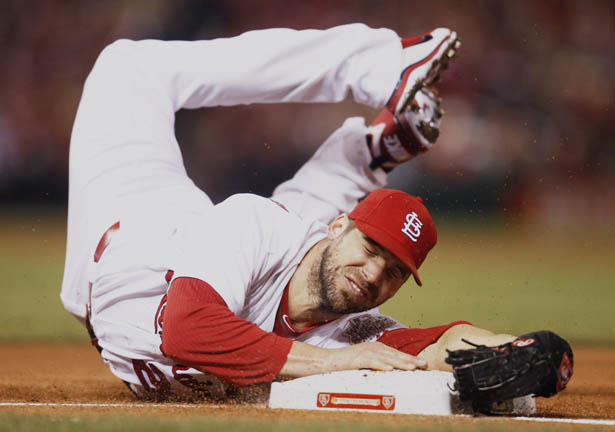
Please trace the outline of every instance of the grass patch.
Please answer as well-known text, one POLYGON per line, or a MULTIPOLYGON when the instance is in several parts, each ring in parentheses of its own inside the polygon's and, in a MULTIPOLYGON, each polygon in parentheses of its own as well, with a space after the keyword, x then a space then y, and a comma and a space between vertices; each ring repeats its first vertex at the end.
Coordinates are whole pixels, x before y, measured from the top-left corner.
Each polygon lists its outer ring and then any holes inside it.
POLYGON ((0 312, 3 330, 0 334, 0 341, 47 341, 88 340, 82 328, 74 318, 64 310, 59 297, 64 265, 66 233, 66 217, 63 209, 34 208, 4 209, 0 210, 0 273, 2 277, 3 300, 0 305, 0 312))
MULTIPOLYGON (((409 326, 432 326, 460 319, 468 320, 479 326, 502 332, 518 334, 541 329, 550 329, 577 343, 615 345, 615 321, 609 318, 615 301, 615 273, 612 266, 615 261, 615 236, 612 231, 596 233, 580 232, 548 232, 508 226, 502 220, 483 218, 479 225, 449 218, 439 221, 439 242, 419 271, 425 286, 417 287, 412 280, 381 309, 409 326)), ((2 322, 1 341, 87 341, 87 336, 75 319, 63 309, 59 297, 64 261, 65 235, 65 213, 63 209, 0 209, 0 269, 3 297, 0 307, 2 322)))
POLYGON ((550 329, 576 343, 615 345, 615 322, 609 318, 615 299, 613 262, 615 262, 614 237, 610 232, 596 233, 544 232, 521 228, 509 229, 504 225, 483 227, 455 223, 443 225, 439 231, 439 242, 420 270, 423 287, 419 287, 411 280, 382 310, 410 326, 431 326, 461 319, 467 320, 478 326, 501 332, 520 334, 535 330, 550 329))

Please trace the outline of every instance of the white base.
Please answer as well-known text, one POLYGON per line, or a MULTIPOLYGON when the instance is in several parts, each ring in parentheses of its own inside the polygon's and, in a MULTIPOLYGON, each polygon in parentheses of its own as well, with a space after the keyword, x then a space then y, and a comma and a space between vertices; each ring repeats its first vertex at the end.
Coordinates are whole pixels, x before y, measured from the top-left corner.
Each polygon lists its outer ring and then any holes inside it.
MULTIPOLYGON (((432 415, 473 414, 471 405, 460 401, 456 392, 450 390, 454 382, 453 376, 450 372, 434 371, 403 371, 381 372, 361 370, 352 370, 305 377, 283 382, 274 382, 271 387, 269 402, 269 408, 302 409, 332 411, 359 411, 393 413, 432 415)), ((535 402, 532 397, 527 396, 498 404, 493 410, 493 414, 525 415, 535 413, 535 402)))

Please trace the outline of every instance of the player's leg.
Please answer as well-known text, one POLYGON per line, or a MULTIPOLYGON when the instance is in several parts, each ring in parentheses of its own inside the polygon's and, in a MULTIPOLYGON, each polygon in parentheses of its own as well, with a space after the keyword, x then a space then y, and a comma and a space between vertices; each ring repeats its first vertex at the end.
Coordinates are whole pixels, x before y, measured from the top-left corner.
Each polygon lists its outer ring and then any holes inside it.
POLYGON ((436 370, 452 371, 451 366, 444 361, 447 356, 447 350, 468 349, 473 347, 462 340, 464 339, 474 344, 489 346, 498 346, 512 341, 517 337, 512 335, 495 333, 488 330, 476 327, 469 324, 460 324, 451 327, 442 334, 435 343, 429 345, 418 354, 418 357, 428 362, 429 369, 436 370))
POLYGON ((105 360, 109 365, 112 372, 126 384, 129 389, 138 399, 154 401, 177 400, 202 400, 217 401, 227 399, 232 389, 213 375, 208 375, 192 368, 177 364, 164 357, 132 358, 137 356, 131 356, 127 357, 116 353, 105 352, 105 360))
POLYGON ((174 114, 178 109, 258 103, 301 102, 333 102, 341 100, 351 91, 357 102, 376 107, 384 105, 394 86, 402 53, 401 45, 396 34, 388 29, 372 29, 356 23, 325 30, 296 31, 287 29, 275 29, 249 32, 233 38, 191 42, 177 41, 117 41, 102 52, 86 83, 73 131, 71 142, 70 189, 76 196, 81 189, 93 190, 83 197, 95 205, 101 194, 115 197, 140 196, 152 189, 158 190, 168 180, 176 182, 185 177, 181 156, 174 134, 174 114))
POLYGON ((358 200, 373 190, 383 187, 387 180, 387 174, 381 169, 373 170, 369 167, 371 158, 366 142, 366 128, 363 118, 348 118, 320 147, 317 151, 297 172, 291 179, 282 183, 274 190, 273 199, 282 203, 296 213, 307 219, 318 220, 327 224, 341 213, 348 212, 355 206, 358 200))
POLYGON ((323 143, 316 153, 293 177, 276 188, 273 197, 298 213, 328 223, 340 213, 350 211, 362 196, 386 184, 386 173, 398 165, 428 150, 437 139, 441 117, 440 100, 427 86, 433 84, 459 46, 455 33, 445 29, 437 29, 427 34, 402 40, 402 71, 396 88, 386 106, 368 128, 362 119, 349 119, 323 143), (426 39, 430 41, 431 45, 422 45, 426 39))
POLYGON ((350 118, 324 142, 314 155, 301 167, 294 177, 278 186, 274 191, 273 199, 282 203, 304 217, 318 220, 327 224, 341 213, 349 213, 360 199, 375 189, 385 186, 387 182, 387 173, 394 167, 429 149, 436 137, 441 116, 437 99, 426 96, 429 92, 421 90, 416 96, 421 107, 397 116, 384 109, 370 127, 366 127, 363 118, 350 118), (415 125, 429 127, 431 138, 425 137, 415 125))

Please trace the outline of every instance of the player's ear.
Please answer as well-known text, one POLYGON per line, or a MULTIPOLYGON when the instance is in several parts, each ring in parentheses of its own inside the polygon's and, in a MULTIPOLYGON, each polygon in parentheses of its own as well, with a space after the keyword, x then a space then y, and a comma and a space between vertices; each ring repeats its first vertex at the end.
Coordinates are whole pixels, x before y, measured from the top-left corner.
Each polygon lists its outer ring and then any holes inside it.
POLYGON ((328 231, 328 239, 332 239, 336 238, 344 232, 350 223, 350 219, 346 213, 343 213, 338 216, 329 224, 328 231))

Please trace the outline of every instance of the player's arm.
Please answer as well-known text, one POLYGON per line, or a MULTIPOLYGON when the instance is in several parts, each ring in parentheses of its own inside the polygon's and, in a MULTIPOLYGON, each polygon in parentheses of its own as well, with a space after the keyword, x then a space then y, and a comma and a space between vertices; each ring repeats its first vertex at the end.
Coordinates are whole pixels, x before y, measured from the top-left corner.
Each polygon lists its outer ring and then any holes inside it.
POLYGON ((168 357, 183 365, 190 366, 205 373, 211 373, 228 382, 240 386, 272 381, 284 363, 293 342, 262 330, 252 323, 238 317, 228 308, 224 300, 213 287, 199 279, 184 277, 173 279, 168 292, 167 304, 164 312, 161 351, 168 357))
POLYGON ((371 342, 335 349, 320 348, 296 341, 292 341, 262 330, 254 324, 238 317, 229 310, 224 301, 210 285, 198 279, 188 278, 179 278, 174 280, 169 290, 163 325, 161 349, 165 355, 182 364, 193 367, 206 373, 211 373, 226 381, 236 385, 249 385, 272 381, 277 377, 298 377, 333 371, 366 368, 385 370, 399 369, 410 370, 426 366, 423 361, 380 343, 371 342))
POLYGON ((498 346, 510 342, 516 338, 514 335, 494 333, 488 330, 476 327, 467 322, 460 321, 441 327, 446 330, 432 343, 424 347, 417 355, 430 363, 430 369, 434 369, 448 371, 452 371, 452 367, 445 362, 449 351, 464 349, 469 347, 464 339, 479 345, 492 346, 498 346))
POLYGON ((441 326, 425 328, 408 328, 391 317, 380 313, 375 308, 369 311, 352 315, 330 322, 299 337, 301 341, 324 348, 344 348, 363 342, 379 342, 394 350, 425 360, 427 369, 436 370, 450 370, 450 365, 446 364, 447 349, 453 350, 459 349, 462 344, 461 338, 466 338, 476 339, 479 343, 497 345, 513 339, 511 335, 496 335, 488 331, 476 328, 466 321, 457 321, 441 326))
POLYGON ((364 369, 372 369, 386 371, 390 371, 394 369, 411 370, 425 368, 427 363, 423 360, 378 342, 366 342, 342 348, 330 349, 316 347, 299 341, 294 341, 284 364, 277 376, 294 378, 309 375, 343 370, 364 369))

